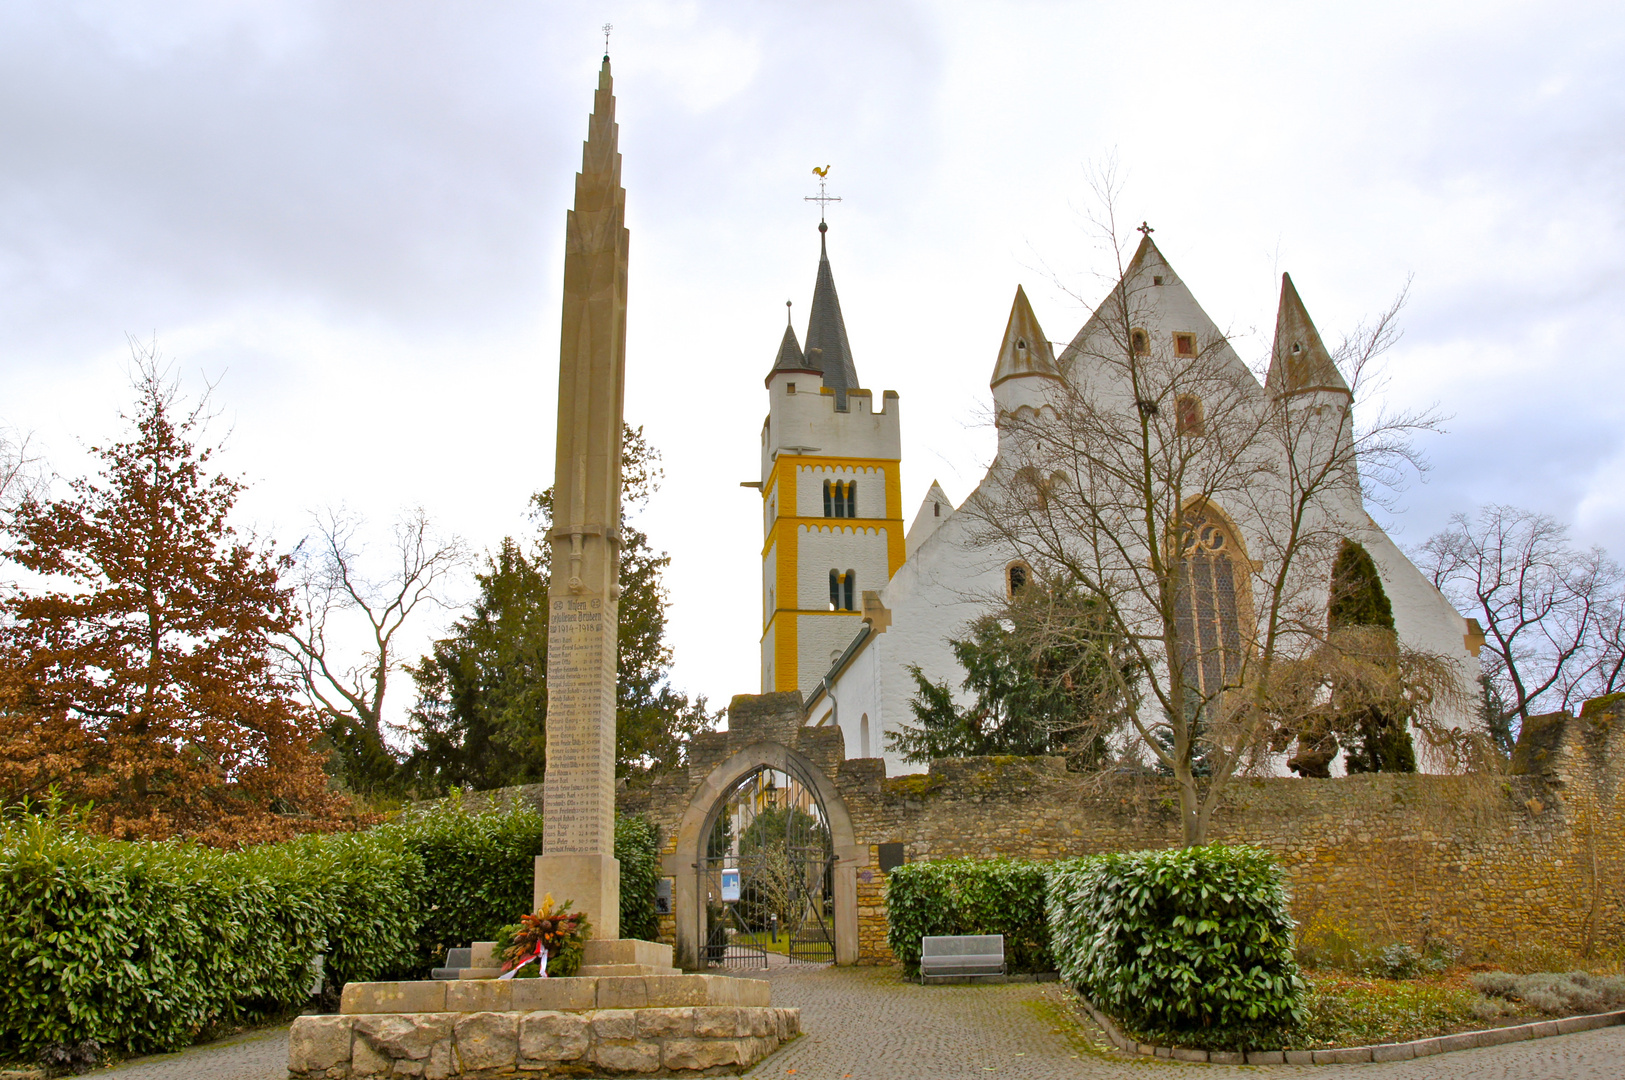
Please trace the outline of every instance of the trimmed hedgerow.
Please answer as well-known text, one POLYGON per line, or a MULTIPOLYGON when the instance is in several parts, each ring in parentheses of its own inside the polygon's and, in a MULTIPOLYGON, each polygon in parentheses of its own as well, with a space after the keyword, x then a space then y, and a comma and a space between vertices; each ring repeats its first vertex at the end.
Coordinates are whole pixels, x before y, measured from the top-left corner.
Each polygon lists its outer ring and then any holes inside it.
POLYGON ((1283 874, 1270 854, 1254 846, 1215 846, 1106 855, 1051 864, 1047 904, 1051 943, 1061 976, 1106 1011, 1137 1032, 1204 1049, 1236 1049, 1278 1045, 1281 1034, 1301 1019, 1303 986, 1292 950, 1292 926, 1283 874))
POLYGON ((1011 973, 1054 971, 1045 912, 1045 863, 1003 859, 979 860, 966 858, 910 863, 892 869, 887 880, 888 944, 910 975, 918 970, 922 936, 990 934, 1003 934, 1007 968, 1011 973))
MULTIPOLYGON (((532 908, 533 858, 541 849, 541 814, 527 809, 470 813, 453 804, 404 814, 367 832, 317 836, 230 853, 183 842, 118 842, 86 834, 56 819, 23 813, 0 821, 0 1057, 32 1058, 52 1042, 75 1044, 87 1038, 129 1054, 186 1046, 204 1027, 273 1015, 309 1001, 315 956, 322 954, 330 993, 349 981, 423 977, 448 946, 487 939, 532 908)), ((623 920, 642 927, 653 921, 654 885, 643 881, 653 856, 653 829, 640 819, 617 821, 616 854, 637 880, 623 895, 623 920)))
POLYGON ((207 1023, 240 1018, 278 1004, 301 1000, 310 982, 309 966, 335 913, 315 873, 291 873, 287 860, 259 852, 232 854, 186 844, 113 843, 63 829, 46 819, 28 818, 6 824, 0 832, 0 1045, 30 1058, 50 1042, 76 1043, 85 1038, 134 1052, 182 1046, 207 1023))
POLYGON ((662 872, 659 854, 659 840, 657 827, 641 815, 617 816, 615 830, 615 854, 620 866, 620 937, 653 941, 658 939, 659 930, 656 895, 662 872))

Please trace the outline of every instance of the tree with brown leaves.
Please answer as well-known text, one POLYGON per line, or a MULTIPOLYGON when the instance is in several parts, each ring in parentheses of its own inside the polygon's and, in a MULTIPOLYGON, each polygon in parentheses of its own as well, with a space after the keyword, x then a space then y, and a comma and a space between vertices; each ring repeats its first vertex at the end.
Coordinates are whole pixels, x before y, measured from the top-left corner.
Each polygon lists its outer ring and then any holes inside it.
POLYGON ((136 349, 134 383, 136 399, 124 440, 91 450, 101 462, 99 477, 72 480, 63 499, 24 498, 10 522, 11 558, 38 581, 7 598, 0 633, 0 797, 8 803, 54 791, 73 803, 88 803, 90 824, 118 838, 189 837, 224 847, 269 840, 340 824, 346 805, 332 794, 311 743, 318 727, 281 672, 271 642, 290 625, 289 597, 278 580, 288 561, 256 538, 238 533, 229 518, 244 484, 213 469, 216 447, 199 447, 208 395, 188 410, 152 350, 136 349))

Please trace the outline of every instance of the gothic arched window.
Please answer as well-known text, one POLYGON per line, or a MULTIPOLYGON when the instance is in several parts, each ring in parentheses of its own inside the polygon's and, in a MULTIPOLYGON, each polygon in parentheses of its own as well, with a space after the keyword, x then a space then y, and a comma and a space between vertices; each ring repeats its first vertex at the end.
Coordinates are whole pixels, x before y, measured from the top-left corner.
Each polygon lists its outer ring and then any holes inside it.
POLYGON ((1030 570, 1025 562, 1017 561, 1009 564, 1006 569, 1007 598, 1014 598, 1018 591, 1027 585, 1031 576, 1030 570))
POLYGON ((832 483, 826 480, 823 485, 823 497, 824 517, 829 518, 835 516, 832 507, 832 483))
POLYGON ((1183 577, 1175 603, 1180 652, 1186 685, 1205 701, 1214 700, 1225 688, 1236 684, 1245 654, 1241 623, 1249 607, 1248 563, 1231 529, 1212 511, 1192 507, 1183 517, 1180 539, 1183 577))
POLYGON ((845 516, 848 518, 855 518, 858 516, 856 512, 856 498, 855 494, 856 486, 855 481, 845 483, 845 493, 846 511, 845 516))
POLYGON ((1149 355, 1149 336, 1144 329, 1135 328, 1130 331, 1130 339, 1132 355, 1136 357, 1149 355))
POLYGON ((832 569, 829 572, 829 591, 830 595, 829 610, 834 611, 839 609, 840 598, 840 576, 838 570, 832 569))
POLYGON ((855 601, 855 571, 849 569, 844 576, 843 582, 844 588, 844 610, 851 611, 856 611, 855 601))

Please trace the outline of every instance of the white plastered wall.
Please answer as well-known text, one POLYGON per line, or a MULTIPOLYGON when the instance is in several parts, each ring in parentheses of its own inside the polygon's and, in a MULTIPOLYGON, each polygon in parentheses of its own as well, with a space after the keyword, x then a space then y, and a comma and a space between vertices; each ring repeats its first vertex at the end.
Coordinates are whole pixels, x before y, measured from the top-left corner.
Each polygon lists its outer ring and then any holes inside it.
POLYGON ((829 525, 799 526, 797 541, 798 608, 804 611, 823 611, 829 607, 829 573, 832 569, 844 574, 852 570, 857 577, 853 593, 855 606, 863 589, 879 589, 888 578, 887 544, 888 530, 881 527, 833 524, 829 525))
POLYGON ((824 483, 829 482, 846 482, 856 484, 855 517, 860 518, 887 518, 885 490, 886 478, 884 468, 868 467, 861 468, 803 465, 798 467, 797 486, 797 517, 824 518, 824 483))
POLYGON ((808 696, 848 647, 862 628, 862 619, 859 613, 820 614, 800 613, 795 616, 797 628, 797 651, 799 667, 798 687, 804 696, 808 696))

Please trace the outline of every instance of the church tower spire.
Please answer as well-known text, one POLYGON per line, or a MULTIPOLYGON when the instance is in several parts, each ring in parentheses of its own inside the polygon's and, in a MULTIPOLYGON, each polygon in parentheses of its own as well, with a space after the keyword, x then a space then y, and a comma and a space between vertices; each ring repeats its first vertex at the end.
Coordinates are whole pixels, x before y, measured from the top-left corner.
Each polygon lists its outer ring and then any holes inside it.
POLYGON ((822 384, 835 392, 837 409, 844 410, 847 406, 847 392, 860 387, 827 252, 827 224, 820 221, 820 257, 807 333, 807 359, 810 365, 822 372, 822 384))
POLYGON ((761 432, 761 480, 748 485, 761 490, 764 526, 761 660, 762 690, 812 692, 863 626, 863 593, 882 589, 906 558, 899 471, 901 450, 898 398, 894 391, 874 394, 858 383, 827 251, 827 224, 820 222, 821 252, 804 354, 790 325, 786 327, 766 383, 770 410, 761 432))

